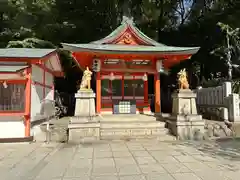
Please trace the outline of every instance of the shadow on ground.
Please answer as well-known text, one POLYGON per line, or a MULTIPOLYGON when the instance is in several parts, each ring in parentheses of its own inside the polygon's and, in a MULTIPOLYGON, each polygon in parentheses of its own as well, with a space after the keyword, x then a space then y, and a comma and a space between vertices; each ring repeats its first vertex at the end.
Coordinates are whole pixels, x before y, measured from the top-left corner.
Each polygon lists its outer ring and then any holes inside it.
POLYGON ((229 170, 236 171, 234 170, 239 170, 239 167, 234 166, 237 164, 240 164, 240 138, 229 138, 227 139, 220 139, 213 141, 208 141, 210 142, 204 141, 189 141, 181 142, 180 144, 184 146, 193 147, 199 151, 204 153, 203 156, 209 156, 212 158, 216 159, 217 160, 222 159, 226 162, 223 165, 227 166, 229 170))

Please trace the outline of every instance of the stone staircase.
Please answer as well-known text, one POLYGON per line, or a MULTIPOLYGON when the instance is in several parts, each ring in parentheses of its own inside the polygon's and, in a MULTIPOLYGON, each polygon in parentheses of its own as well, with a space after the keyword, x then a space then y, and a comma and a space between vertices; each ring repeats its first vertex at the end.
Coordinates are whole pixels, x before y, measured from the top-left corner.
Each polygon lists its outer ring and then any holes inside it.
MULTIPOLYGON (((176 138, 168 133, 168 129, 165 126, 165 122, 157 121, 155 117, 150 115, 144 115, 138 114, 140 115, 106 115, 100 116, 100 140, 123 140, 146 139, 156 139, 162 141, 169 141, 176 140, 176 138)), ((51 120, 50 131, 50 142, 67 142, 68 138, 68 129, 69 117, 65 117, 58 120, 51 120)), ((46 141, 46 137, 47 133, 46 128, 46 123, 42 123, 39 127, 35 129, 34 139, 39 142, 43 142, 46 141)))
POLYGON ((101 116, 100 125, 100 138, 104 140, 120 140, 141 139, 149 139, 170 140, 174 140, 175 137, 172 136, 168 134, 168 129, 165 128, 165 122, 158 121, 157 122, 155 117, 150 115, 143 115, 139 114, 141 115, 107 115, 101 116))

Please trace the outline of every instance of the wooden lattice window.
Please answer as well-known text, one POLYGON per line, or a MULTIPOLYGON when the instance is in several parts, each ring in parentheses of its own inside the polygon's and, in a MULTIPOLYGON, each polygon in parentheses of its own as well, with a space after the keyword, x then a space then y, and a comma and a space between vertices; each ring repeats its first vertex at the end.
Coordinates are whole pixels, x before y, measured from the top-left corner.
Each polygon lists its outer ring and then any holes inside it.
POLYGON ((25 84, 7 84, 7 85, 5 88, 1 83, 0 86, 0 111, 24 111, 25 107, 25 84))

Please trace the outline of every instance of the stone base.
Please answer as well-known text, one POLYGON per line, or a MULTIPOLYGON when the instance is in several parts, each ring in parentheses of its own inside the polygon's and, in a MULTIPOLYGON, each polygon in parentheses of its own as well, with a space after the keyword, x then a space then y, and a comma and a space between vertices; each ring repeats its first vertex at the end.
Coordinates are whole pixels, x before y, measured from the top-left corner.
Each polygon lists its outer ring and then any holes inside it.
POLYGON ((196 100, 196 93, 188 89, 182 89, 177 92, 173 93, 172 98, 173 98, 173 102, 172 113, 174 115, 184 114, 185 115, 197 115, 196 100))
POLYGON ((75 107, 75 116, 89 117, 95 116, 95 93, 92 92, 94 91, 88 90, 79 90, 75 95, 76 100, 75 107))
POLYGON ((204 139, 205 128, 205 121, 201 120, 188 121, 184 121, 170 120, 170 119, 166 122, 167 124, 167 126, 171 134, 172 134, 178 138, 176 139, 185 140, 190 140, 188 139, 195 140, 200 140, 204 139))

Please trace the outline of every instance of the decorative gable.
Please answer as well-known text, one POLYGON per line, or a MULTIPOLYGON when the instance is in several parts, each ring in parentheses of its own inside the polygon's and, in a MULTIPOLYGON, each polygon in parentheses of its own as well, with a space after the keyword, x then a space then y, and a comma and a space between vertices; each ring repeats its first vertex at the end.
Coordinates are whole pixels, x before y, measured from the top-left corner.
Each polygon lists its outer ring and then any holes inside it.
POLYGON ((114 31, 104 38, 96 41, 91 42, 90 44, 95 44, 99 45, 110 44, 129 45, 136 45, 155 46, 163 46, 163 44, 159 43, 152 39, 147 36, 136 27, 134 22, 132 18, 129 18, 124 16, 121 25, 114 30, 114 31))
POLYGON ((52 55, 48 57, 48 58, 45 62, 45 66, 49 69, 53 71, 57 71, 58 72, 62 71, 62 70, 61 66, 60 61, 57 54, 52 54, 52 55))
POLYGON ((139 41, 138 43, 137 40, 130 32, 126 32, 118 39, 117 40, 115 43, 115 44, 124 45, 139 45, 139 41))

